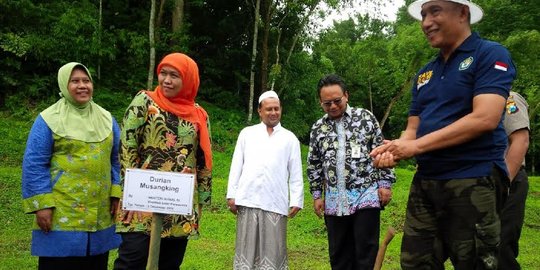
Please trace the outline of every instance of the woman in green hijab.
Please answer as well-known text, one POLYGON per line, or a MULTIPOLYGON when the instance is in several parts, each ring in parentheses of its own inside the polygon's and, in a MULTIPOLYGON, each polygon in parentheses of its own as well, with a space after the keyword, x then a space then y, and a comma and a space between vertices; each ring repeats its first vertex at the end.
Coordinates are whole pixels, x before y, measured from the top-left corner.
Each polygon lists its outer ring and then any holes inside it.
POLYGON ((29 135, 23 161, 22 185, 23 205, 25 213, 35 214, 36 219, 32 234, 31 255, 39 256, 38 269, 107 269, 109 250, 117 248, 121 240, 115 233, 113 219, 121 193, 119 182, 119 173, 120 167, 118 158, 119 126, 110 113, 92 101, 93 87, 92 78, 87 68, 79 63, 72 62, 60 67, 58 74, 58 82, 61 97, 57 102, 40 113, 33 125, 29 135))

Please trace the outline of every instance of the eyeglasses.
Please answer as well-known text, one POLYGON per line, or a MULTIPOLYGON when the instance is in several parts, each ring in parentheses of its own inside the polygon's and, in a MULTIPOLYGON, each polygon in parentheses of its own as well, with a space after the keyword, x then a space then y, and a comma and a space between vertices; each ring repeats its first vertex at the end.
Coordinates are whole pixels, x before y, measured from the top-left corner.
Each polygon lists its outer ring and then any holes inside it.
POLYGON ((327 107, 331 107, 332 105, 333 104, 337 106, 340 105, 344 96, 340 96, 342 97, 329 101, 321 102, 321 105, 327 107))

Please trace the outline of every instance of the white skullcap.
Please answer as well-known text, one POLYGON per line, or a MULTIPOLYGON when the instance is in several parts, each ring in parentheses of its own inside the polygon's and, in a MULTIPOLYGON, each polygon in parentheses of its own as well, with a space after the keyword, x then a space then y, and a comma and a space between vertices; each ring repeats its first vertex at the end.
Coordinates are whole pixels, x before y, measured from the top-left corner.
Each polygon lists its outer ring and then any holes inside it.
POLYGON ((276 98, 279 102, 279 98, 276 92, 271 90, 269 91, 267 91, 260 95, 259 100, 258 99, 259 105, 264 99, 269 98, 276 98))

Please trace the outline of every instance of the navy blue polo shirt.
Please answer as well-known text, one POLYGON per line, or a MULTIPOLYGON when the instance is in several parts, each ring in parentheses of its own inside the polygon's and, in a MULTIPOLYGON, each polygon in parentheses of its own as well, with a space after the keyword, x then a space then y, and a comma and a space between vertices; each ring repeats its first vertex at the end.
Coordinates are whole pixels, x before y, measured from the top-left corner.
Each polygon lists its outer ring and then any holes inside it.
MULTIPOLYGON (((409 116, 419 116, 420 122, 416 134, 418 138, 445 127, 472 112, 473 99, 476 95, 489 93, 500 95, 506 99, 515 76, 516 72, 508 50, 498 43, 481 39, 477 33, 472 33, 452 54, 447 61, 440 55, 421 69, 418 74, 412 89, 412 101, 409 116)), ((506 171, 506 166, 504 162, 504 153, 507 141, 501 120, 495 131, 486 133, 468 142, 459 145, 422 154, 416 156, 418 165, 417 176, 433 179, 456 179, 478 177, 491 175, 491 171, 494 165, 506 171)))

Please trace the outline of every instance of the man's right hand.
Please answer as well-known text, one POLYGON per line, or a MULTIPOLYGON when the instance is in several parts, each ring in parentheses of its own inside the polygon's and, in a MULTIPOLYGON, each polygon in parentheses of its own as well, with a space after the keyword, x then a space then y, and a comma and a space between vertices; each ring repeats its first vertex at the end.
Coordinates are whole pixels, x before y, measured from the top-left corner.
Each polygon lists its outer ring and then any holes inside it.
POLYGON ((229 198, 231 199, 227 199, 227 204, 229 209, 232 213, 236 215, 238 210, 236 205, 235 203, 235 199, 229 198))
POLYGON ((36 214, 36 220, 38 225, 43 232, 47 233, 51 230, 52 226, 52 223, 53 209, 49 208, 45 209, 43 209, 36 211, 35 216, 36 214))
POLYGON ((315 199, 313 204, 315 213, 319 218, 322 218, 324 214, 325 207, 324 204, 324 200, 322 199, 315 199))

